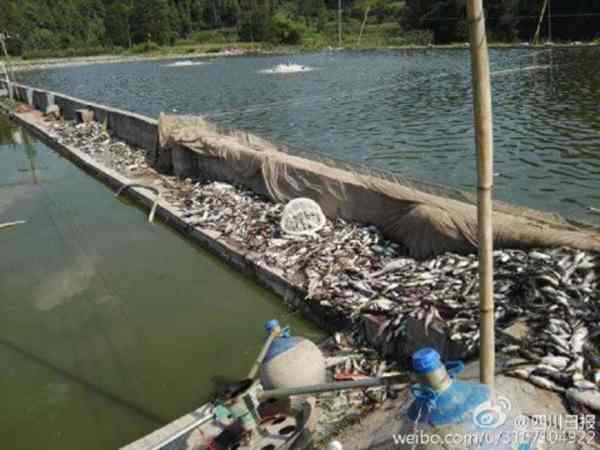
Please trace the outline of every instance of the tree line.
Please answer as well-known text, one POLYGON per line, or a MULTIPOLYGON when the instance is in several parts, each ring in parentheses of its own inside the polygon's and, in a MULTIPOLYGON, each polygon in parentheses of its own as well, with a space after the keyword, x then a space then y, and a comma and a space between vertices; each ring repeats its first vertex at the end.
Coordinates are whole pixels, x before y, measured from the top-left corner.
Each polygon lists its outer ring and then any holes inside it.
MULTIPOLYGON (((552 39, 560 41, 591 40, 600 38, 600 0, 488 0, 483 2, 486 10, 487 25, 493 41, 513 42, 519 40, 531 41, 539 25, 541 34, 547 39, 552 32, 552 39)), ((468 24, 466 18, 467 0, 449 0, 445 1, 425 0, 407 0, 403 18, 408 27, 430 29, 433 33, 433 38, 436 43, 444 43, 468 40, 468 24)))
MULTIPOLYGON (((0 0, 0 30, 15 37, 9 41, 10 50, 17 54, 39 49, 99 48, 127 48, 149 42, 167 46, 206 30, 234 29, 236 41, 268 41, 276 43, 299 44, 306 33, 321 33, 336 21, 337 0, 0 0)), ((486 0, 485 4, 489 32, 493 41, 505 41, 530 40, 534 34, 545 2, 552 15, 552 32, 555 40, 588 40, 600 37, 600 0, 486 0)), ((373 24, 394 22, 400 25, 395 32, 408 33, 414 30, 422 30, 431 34, 434 44, 467 41, 466 0, 343 0, 344 21, 353 21, 373 24)), ((550 33, 547 9, 540 27, 542 35, 546 37, 550 33)))

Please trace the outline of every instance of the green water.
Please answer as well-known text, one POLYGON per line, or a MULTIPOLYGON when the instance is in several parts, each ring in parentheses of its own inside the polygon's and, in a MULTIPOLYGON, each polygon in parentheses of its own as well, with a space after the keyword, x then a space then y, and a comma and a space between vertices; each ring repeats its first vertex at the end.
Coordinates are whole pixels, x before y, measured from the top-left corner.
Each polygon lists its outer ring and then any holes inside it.
POLYGON ((264 320, 275 317, 291 325, 297 333, 317 339, 321 334, 295 314, 291 314, 276 297, 238 274, 162 224, 148 225, 145 211, 116 199, 110 190, 46 147, 14 128, 0 117, 0 223, 27 219, 27 224, 0 231, 0 449, 109 449, 119 447, 196 408, 211 396, 215 381, 243 378, 262 343, 264 320))

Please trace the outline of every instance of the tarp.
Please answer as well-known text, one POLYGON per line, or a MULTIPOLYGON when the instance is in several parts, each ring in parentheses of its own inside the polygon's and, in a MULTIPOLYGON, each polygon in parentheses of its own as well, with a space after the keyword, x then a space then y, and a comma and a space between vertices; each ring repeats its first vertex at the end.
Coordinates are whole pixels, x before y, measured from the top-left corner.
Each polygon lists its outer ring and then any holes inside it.
MULTIPOLYGON (((411 256, 421 259, 446 252, 469 253, 478 249, 477 214, 472 195, 449 188, 410 181, 341 164, 326 158, 309 158, 282 151, 268 141, 246 133, 221 131, 215 126, 198 117, 161 115, 159 122, 159 157, 175 174, 238 184, 269 197, 272 201, 283 202, 300 197, 307 197, 317 201, 327 216, 378 226, 387 238, 405 246, 411 256)), ((493 213, 494 243, 496 248, 528 248, 565 246, 600 252, 600 234, 595 230, 582 228, 569 223, 557 216, 497 202, 493 213)))

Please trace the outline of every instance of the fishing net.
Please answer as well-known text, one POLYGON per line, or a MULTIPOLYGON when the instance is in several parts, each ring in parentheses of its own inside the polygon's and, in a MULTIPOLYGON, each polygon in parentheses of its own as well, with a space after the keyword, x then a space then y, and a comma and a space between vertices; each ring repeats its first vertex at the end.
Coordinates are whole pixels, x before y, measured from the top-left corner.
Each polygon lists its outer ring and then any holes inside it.
MULTIPOLYGON (((275 202, 285 203, 296 198, 310 198, 318 204, 325 216, 376 225, 387 238, 406 247, 411 256, 421 259, 448 252, 471 253, 478 249, 476 196, 470 193, 444 186, 426 183, 383 171, 354 165, 317 154, 297 151, 289 152, 251 134, 225 131, 199 118, 162 115, 159 121, 160 143, 159 157, 167 160, 177 175, 191 174, 195 177, 236 184, 268 197, 275 202)), ((588 228, 566 221, 559 216, 495 201, 493 217, 494 229, 494 244, 496 248, 571 247, 600 252, 600 234, 597 229, 588 228)))
POLYGON ((285 233, 297 235, 306 235, 313 234, 321 230, 326 223, 326 219, 319 205, 313 200, 306 198, 299 198, 293 200, 286 205, 283 212, 281 222, 281 227, 285 233))

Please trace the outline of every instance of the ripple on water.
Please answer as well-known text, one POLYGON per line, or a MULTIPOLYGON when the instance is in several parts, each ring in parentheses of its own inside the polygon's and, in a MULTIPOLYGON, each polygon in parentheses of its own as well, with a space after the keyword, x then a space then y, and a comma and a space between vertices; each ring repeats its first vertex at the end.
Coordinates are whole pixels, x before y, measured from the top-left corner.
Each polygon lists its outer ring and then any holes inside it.
MULTIPOLYGON (((474 179, 473 119, 468 51, 386 52, 358 53, 348 52, 295 55, 293 63, 280 56, 244 57, 214 59, 200 70, 159 70, 160 62, 103 65, 24 74, 24 81, 154 116, 165 110, 207 115, 226 127, 240 128, 277 139, 297 148, 317 150, 347 160, 392 170, 400 170, 420 179, 463 186, 474 179)), ((564 197, 580 199, 582 204, 591 203, 600 188, 597 163, 600 157, 600 48, 543 50, 519 49, 490 51, 494 99, 495 153, 503 173, 512 180, 498 194, 499 198, 546 210, 554 210, 581 218, 588 216, 585 208, 568 207, 553 195, 538 195, 547 187, 562 186, 564 197), (587 182, 572 184, 573 178, 583 179, 587 182)))

